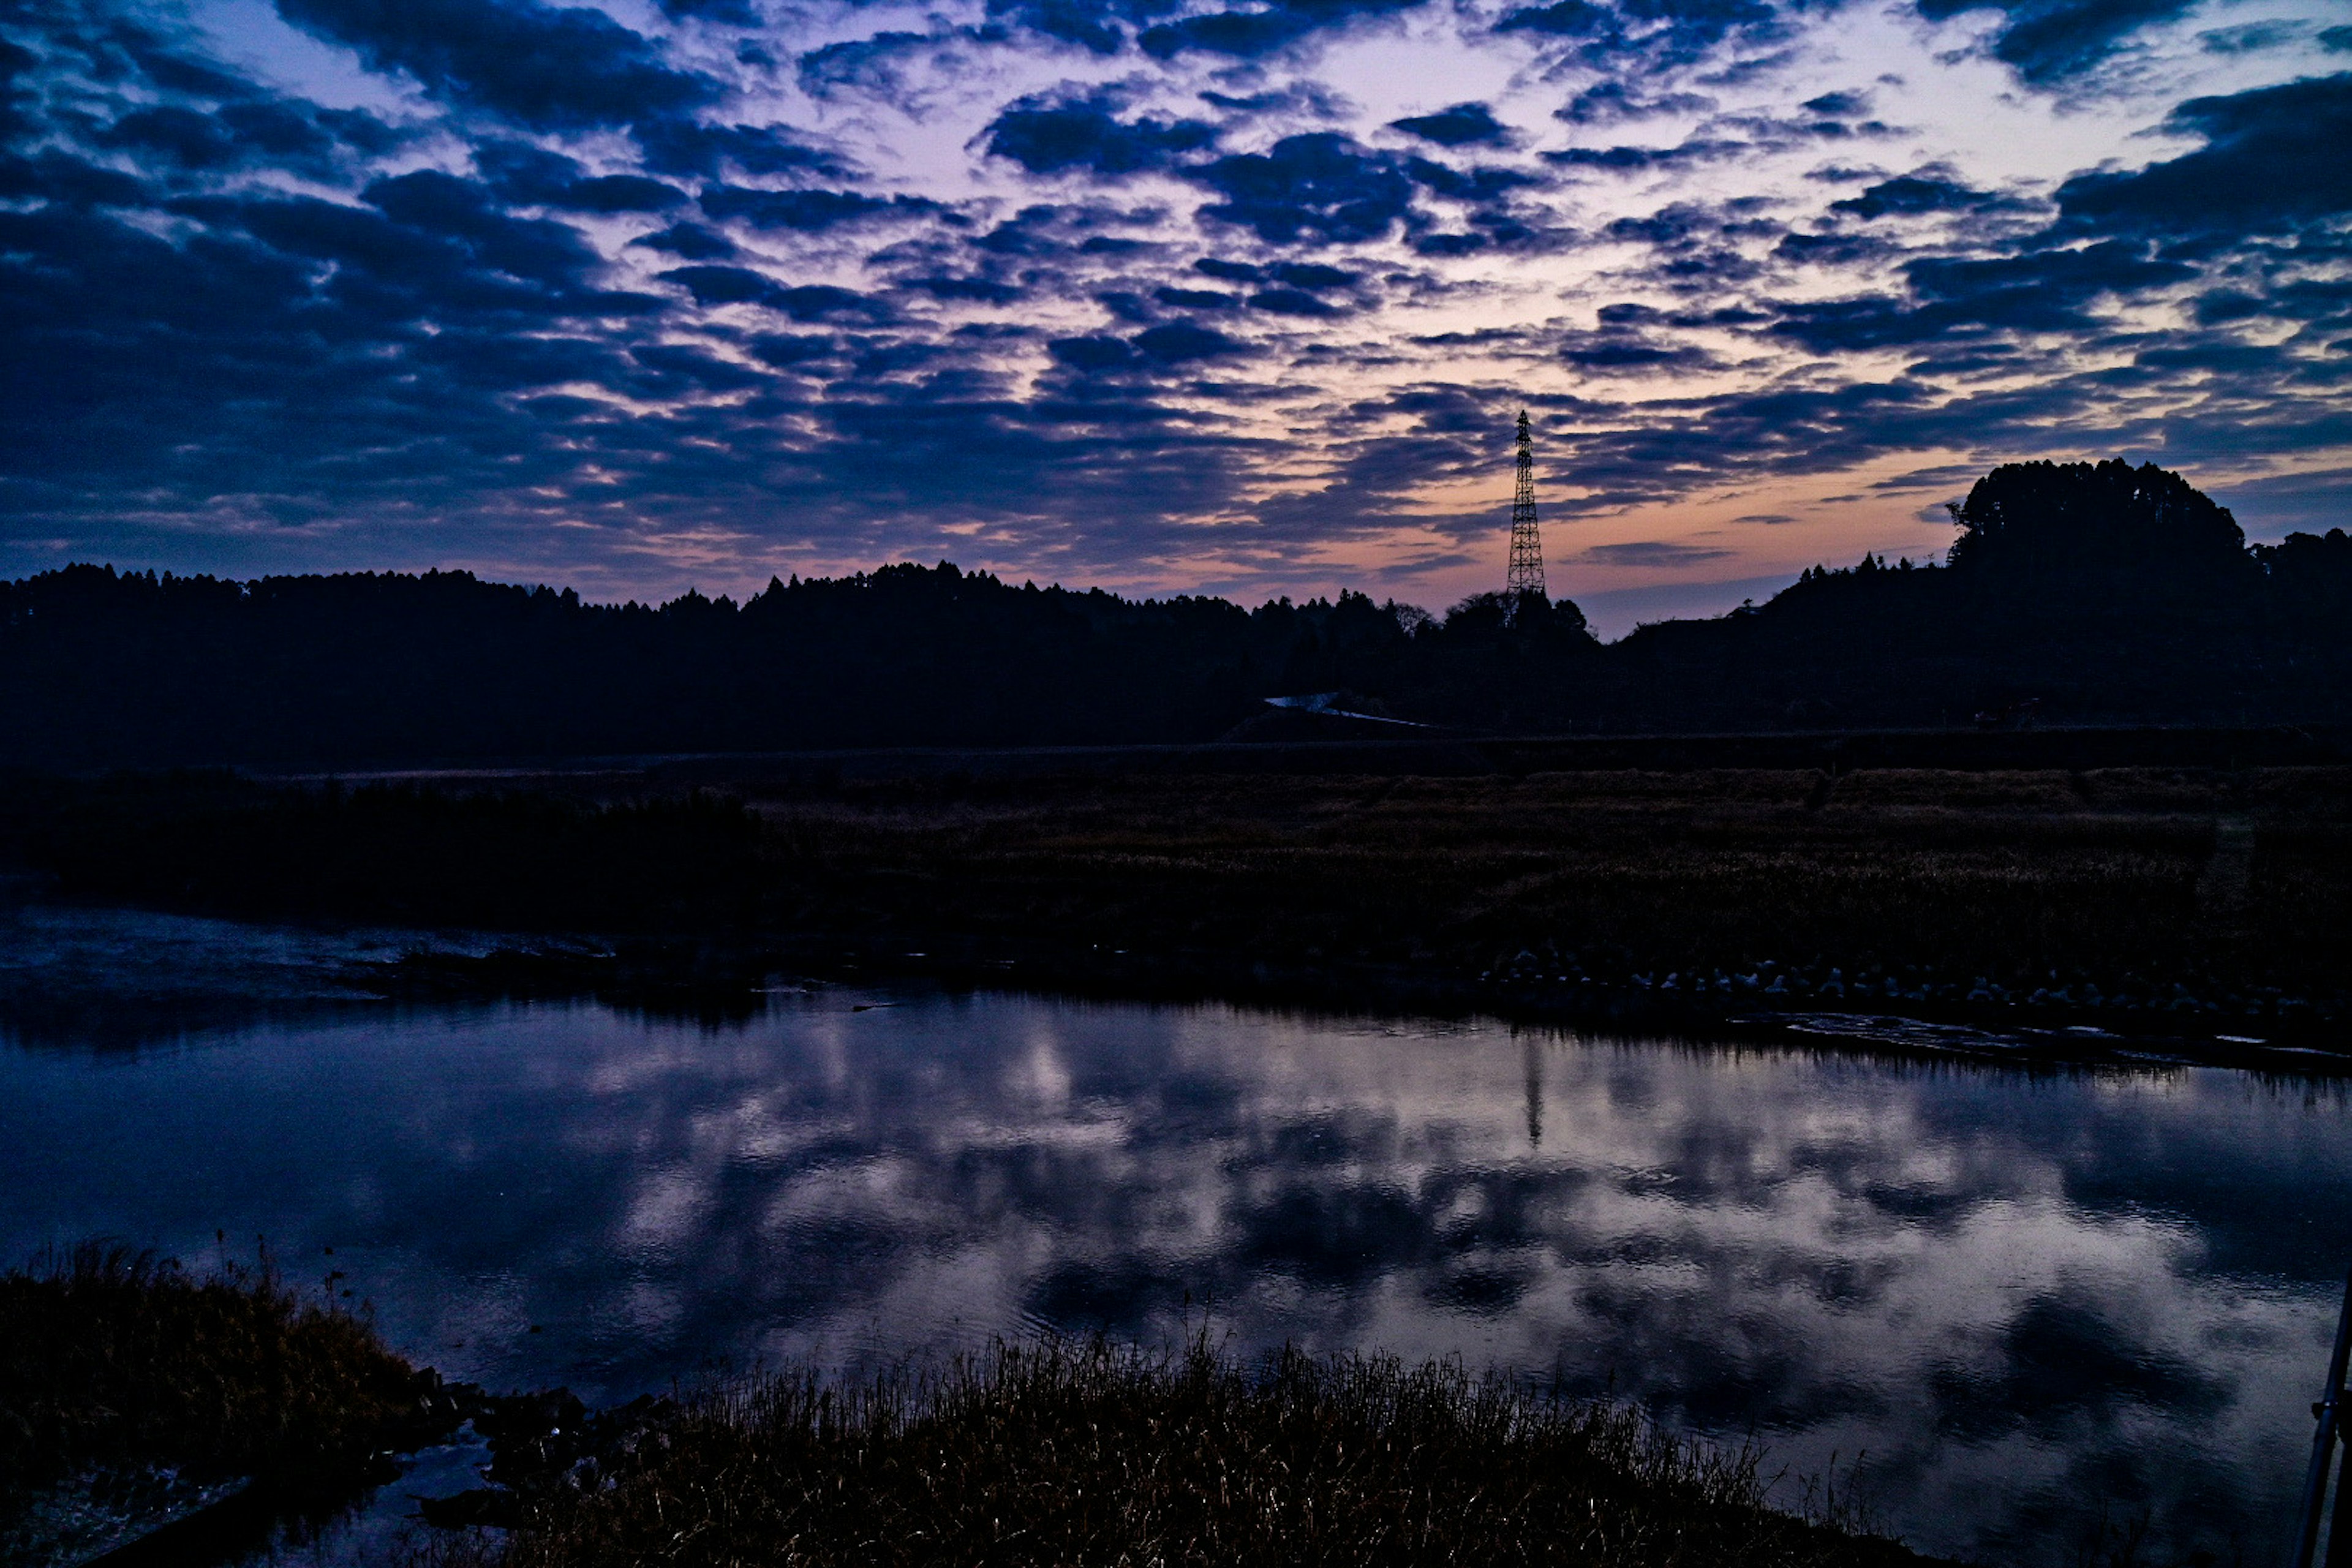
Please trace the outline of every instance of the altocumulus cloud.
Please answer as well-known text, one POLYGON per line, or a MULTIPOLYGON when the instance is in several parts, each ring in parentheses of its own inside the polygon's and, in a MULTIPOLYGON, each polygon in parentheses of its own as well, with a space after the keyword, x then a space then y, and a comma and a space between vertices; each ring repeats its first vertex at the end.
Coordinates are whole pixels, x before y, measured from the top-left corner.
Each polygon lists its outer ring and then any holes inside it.
POLYGON ((2275 0, 2258 25, 2218 21, 2212 0, 1892 0, 1877 13, 1778 0, 1578 0, 1457 9, 1419 0, 948 0, 918 24, 845 0, 662 0, 653 8, 527 0, 274 0, 274 8, 34 0, 0 14, 0 563, 15 573, 79 557, 215 572, 453 564, 640 596, 931 555, 1041 578, 1265 594, 1356 585, 1441 601, 1493 584, 1513 414, 1534 414, 1559 586, 1574 593, 1791 571, 1819 556, 1824 528, 1863 549, 1928 550, 1906 479, 2032 455, 2155 457, 2237 497, 2252 531, 2340 511, 2352 466, 2352 77, 2326 0, 2275 0))

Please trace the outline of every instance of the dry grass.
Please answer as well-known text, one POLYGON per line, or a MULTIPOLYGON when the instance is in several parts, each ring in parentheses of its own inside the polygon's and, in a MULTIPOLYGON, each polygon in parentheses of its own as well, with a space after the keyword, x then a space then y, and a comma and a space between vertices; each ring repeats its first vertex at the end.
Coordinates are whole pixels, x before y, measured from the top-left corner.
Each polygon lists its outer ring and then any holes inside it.
POLYGON ((1666 1439, 1627 1412, 1560 1404, 1438 1363, 1412 1370, 1392 1360, 1284 1355, 1252 1374, 1197 1344, 1169 1359, 1096 1345, 1007 1346, 939 1377, 886 1379, 845 1393, 804 1378, 775 1377, 701 1396, 637 1437, 604 1474, 538 1489, 505 1557, 509 1568, 599 1568, 605 1564, 860 1564, 1335 1565, 1577 1563, 1592 1566, 1876 1564, 1918 1561, 1898 1546, 1765 1509, 1753 1453, 1727 1457, 1666 1439))
POLYGON ((389 1350, 371 1325, 341 1308, 296 1293, 268 1268, 229 1266, 205 1278, 146 1254, 92 1243, 0 1276, 0 1494, 40 1486, 88 1467, 160 1463, 222 1476, 310 1470, 387 1447, 417 1424, 435 1384, 389 1350))
POLYGON ((2095 974, 2111 988, 2135 972, 2221 975, 2222 984, 2342 984, 2341 939, 2352 927, 2352 778, 2342 770, 2284 769, 2233 774, 2127 770, 2102 773, 1731 771, 1436 779, 1193 777, 890 785, 761 803, 787 923, 802 929, 1090 942, 1142 952, 1223 951, 1282 961, 1404 963, 1475 975, 1528 950, 1594 972, 1750 970, 1763 961, 1934 971, 1961 983, 2044 984, 2051 970, 2095 974), (2219 820, 2237 816, 2256 826, 2252 895, 2225 931, 2198 903, 2219 820))

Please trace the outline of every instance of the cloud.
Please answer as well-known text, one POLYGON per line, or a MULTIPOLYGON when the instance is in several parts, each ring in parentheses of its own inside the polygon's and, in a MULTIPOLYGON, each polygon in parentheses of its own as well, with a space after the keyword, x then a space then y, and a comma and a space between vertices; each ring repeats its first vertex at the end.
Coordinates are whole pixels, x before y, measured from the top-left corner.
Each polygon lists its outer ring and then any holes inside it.
POLYGON ((1832 211, 1850 214, 1867 222, 1889 216, 1904 216, 1953 213, 1967 213, 2018 205, 2011 199, 1969 187, 1938 171, 1921 171, 1873 184, 1858 195, 1832 202, 1832 211))
POLYGON ((1218 11, 1150 26, 1138 37, 1146 53, 1163 59, 1193 50, 1252 59, 1273 53, 1310 34, 1408 9, 1423 4, 1424 0, 1276 0, 1261 8, 1243 11, 1218 11))
POLYGON ((1386 237, 1410 211, 1412 184, 1392 155, 1371 151, 1336 132, 1314 132, 1282 138, 1267 153, 1229 155, 1193 170, 1192 177, 1224 196, 1224 202, 1202 208, 1202 218, 1250 228, 1269 244, 1357 243, 1386 237))
POLYGON ((1734 552, 1721 548, 1694 546, 1665 541, 1638 541, 1597 544, 1586 547, 1570 558, 1573 561, 1605 566, 1679 569, 1728 557, 1734 552))
POLYGON ((1996 258, 1925 258, 1904 265, 1913 298, 1871 296, 1792 304, 1771 330, 1822 351, 1907 344, 1972 331, 2082 332, 2096 324, 2087 309, 2102 297, 2126 295, 2189 281, 2198 271, 2187 263, 2150 257, 2142 245, 2110 239, 2076 248, 2056 248, 1996 258))
POLYGON ((1449 148, 1469 145, 1504 145, 1509 142, 1508 130, 1495 119, 1489 107, 1480 101, 1461 102, 1436 113, 1400 119, 1390 122, 1391 127, 1449 148))
POLYGON ((722 185, 706 186, 698 200, 704 213, 716 220, 738 220, 757 228, 816 232, 881 219, 917 218, 946 211, 940 203, 898 194, 884 198, 857 192, 814 189, 776 191, 722 185))
MULTIPOLYGON (((1526 399, 1543 425, 1547 518, 1622 513, 1804 473, 1855 492, 1890 470, 2115 445, 2248 475, 2270 462, 2335 473, 2352 441, 2352 243, 2342 231, 2335 77, 2170 104, 2156 74, 2078 72, 2065 91, 2113 111, 2070 121, 2088 165, 2052 196, 2001 144, 1927 116, 1895 169, 1822 164, 1809 151, 1879 136, 1927 88, 1882 79, 1830 92, 1801 64, 1827 14, 1755 0, 1643 0, 1495 12, 1425 6, 1396 40, 1515 53, 1526 66, 1433 114, 1373 112, 1343 93, 1357 61, 1302 46, 1398 15, 1401 5, 999 0, 830 64, 821 130, 763 120, 793 75, 746 35, 749 0, 588 11, 580 0, 410 6, 288 0, 321 89, 381 109, 334 109, 252 79, 147 0, 43 0, 0 47, 0 544, 13 563, 78 540, 183 569, 456 562, 650 589, 674 568, 704 581, 912 549, 1122 580, 1326 587, 1345 561, 1431 562, 1490 553, 1491 508, 1452 517, 1432 489, 1507 481, 1508 414, 1526 399), (2157 161, 2120 130, 2160 122, 2197 141, 2157 161), (1504 131, 1558 112, 1550 159, 1504 131)), ((2233 83, 2323 68, 2313 28, 2230 56, 2233 83)), ((1770 536, 1733 529, 1706 543, 1745 553, 1770 536)))
POLYGON ((671 68, 651 41, 593 8, 550 6, 532 0, 277 0, 285 19, 357 51, 373 68, 405 72, 435 95, 485 109, 526 125, 551 130, 623 125, 679 114, 716 100, 719 87, 707 78, 671 68))
POLYGON ((733 242, 721 234, 692 222, 680 222, 662 230, 638 237, 629 242, 633 246, 659 250, 690 260, 701 261, 725 259, 735 256, 738 250, 733 242))
POLYGON ((1118 24, 1160 8, 1154 0, 989 0, 988 12, 991 17, 1013 21, 1044 36, 1082 47, 1097 55, 1117 54, 1127 41, 1127 31, 1118 24))
POLYGON ((700 305, 756 304, 781 311, 797 321, 824 321, 874 325, 889 324, 898 315, 886 301, 854 290, 828 285, 786 286, 752 268, 712 264, 673 268, 660 274, 661 280, 684 286, 700 305))
POLYGON ((2179 106, 2167 120, 2167 130, 2204 136, 2205 147, 2133 173, 2080 174, 2062 185, 2056 196, 2063 225, 2073 229, 2156 236, 2286 232, 2352 211, 2352 160, 2343 153, 2352 143, 2352 72, 2301 79, 2227 96, 2193 99, 2179 106))
POLYGON ((1304 317, 1327 318, 1345 314, 1344 310, 1314 295, 1298 289, 1279 289, 1263 290, 1249 297, 1248 302, 1252 308, 1277 314, 1304 317))
POLYGON ((638 122, 632 128, 649 171, 664 174, 720 177, 731 170, 753 176, 803 175, 845 180, 859 172, 855 164, 833 153, 810 145, 790 128, 775 125, 707 123, 672 116, 638 122))
POLYGON ((1738 35, 1767 41, 1780 34, 1786 25, 1779 9, 1768 0, 1631 0, 1621 7, 1595 5, 1587 0, 1558 0, 1552 4, 1521 7, 1507 13, 1497 24, 1497 30, 1575 41, 1574 56, 1585 66, 1618 76, 1638 66, 1660 73, 1692 64, 1738 35))
POLYGON ((1920 13, 1932 20, 1945 20, 1969 10, 1992 9, 2001 12, 2005 21, 1994 43, 1993 55, 2015 68, 2026 82, 2047 87, 2093 70, 2115 56, 2132 36, 2145 28, 2180 17, 2191 9, 2196 0, 1916 0, 1920 13))
POLYGON ((1000 113, 984 132, 987 151, 1038 174, 1079 171, 1112 177, 1166 168, 1185 156, 1211 147, 1218 141, 1215 127, 1192 120, 1171 121, 1145 117, 1121 121, 1116 95, 1099 92, 1077 99, 1047 96, 1024 99, 1000 113))
POLYGON ((1619 79, 1607 79, 1581 92, 1556 112, 1554 117, 1573 125, 1606 125, 1671 113, 1708 113, 1717 109, 1718 100, 1700 94, 1672 92, 1645 97, 1638 88, 1619 79))
POLYGON ((687 380, 711 391, 729 392, 765 384, 772 378, 761 372, 720 357, 698 344, 664 344, 641 345, 631 350, 633 359, 653 370, 687 380))
POLYGON ((1841 90, 1817 96, 1804 100, 1801 107, 1821 116, 1853 117, 1869 112, 1870 100, 1868 94, 1849 90, 1841 90))
POLYGON ((1135 349, 1163 363, 1173 364, 1211 358, 1223 357, 1243 352, 1245 345, 1218 331, 1192 322, 1175 322, 1155 327, 1136 335, 1132 342, 1135 349))
POLYGON ((1573 148, 1542 153, 1541 157, 1549 163, 1564 167, 1633 173, 1684 168, 1731 159, 1752 150, 1753 144, 1744 141, 1701 137, 1690 139, 1675 147, 1618 145, 1603 148, 1573 148))

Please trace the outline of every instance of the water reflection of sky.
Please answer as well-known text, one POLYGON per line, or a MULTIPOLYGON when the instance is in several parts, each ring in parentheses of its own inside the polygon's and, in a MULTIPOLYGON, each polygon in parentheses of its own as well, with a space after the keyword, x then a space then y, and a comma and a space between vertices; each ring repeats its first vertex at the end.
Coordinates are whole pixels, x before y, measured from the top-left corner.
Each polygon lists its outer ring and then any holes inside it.
POLYGON ((1520 1368, 1635 1399, 1679 1426, 1737 1439, 1753 1431, 1798 1475, 1853 1465, 1886 1521, 1923 1548, 2064 1561, 2091 1520, 2151 1518, 2167 1542, 2269 1553, 2293 1500, 2344 1246, 2347 1105, 2340 1092, 2213 1071, 2084 1077, 1514 1035, 1502 1027, 1400 1026, 1019 998, 856 998, 828 993, 715 1033, 582 1005, 449 1009, 260 1026, 130 1053, 48 1048, 0 1051, 0 1242, 18 1256, 49 1239, 110 1232, 194 1257, 261 1234, 298 1274, 344 1268, 400 1345, 454 1375, 620 1396, 708 1365, 800 1356, 860 1366, 1043 1325, 1165 1338, 1204 1308, 1244 1351, 1289 1339, 1520 1368))

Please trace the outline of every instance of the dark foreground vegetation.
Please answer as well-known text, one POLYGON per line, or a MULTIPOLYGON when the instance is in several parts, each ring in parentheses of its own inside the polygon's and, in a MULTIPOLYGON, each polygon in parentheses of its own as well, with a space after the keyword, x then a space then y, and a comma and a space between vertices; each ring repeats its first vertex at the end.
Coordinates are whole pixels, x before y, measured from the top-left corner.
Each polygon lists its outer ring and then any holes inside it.
POLYGON ((734 781, 728 796, 669 791, 646 774, 469 793, 413 785, 273 785, 223 774, 19 781, 0 803, 0 852, 69 896, 226 914, 488 927, 523 933, 499 959, 414 962, 365 978, 374 988, 594 992, 620 1000, 663 989, 750 999, 768 973, 927 975, 959 983, 1679 1026, 1776 1012, 1868 1010, 1988 1026, 2094 1026, 2121 1035, 2239 1036, 2336 1049, 2352 1004, 2352 768, 2312 767, 2003 771, 1729 769, 1433 776, 1164 775, 734 781), (593 939, 550 948, 551 932, 593 939))
POLYGON ((1194 742, 1316 722, 1265 709, 1267 696, 1346 690, 1354 709, 1480 732, 1664 732, 2008 723, 2303 723, 2352 719, 2352 539, 2339 530, 2249 548, 2231 516, 2173 473, 2113 463, 2007 465, 1979 482, 1962 506, 1948 563, 1817 569, 1769 602, 1714 620, 1659 623, 1604 647, 1572 602, 1477 595, 1442 616, 1356 595, 1251 609, 1203 596, 1142 602, 906 564, 836 580, 777 581, 742 605, 692 593, 663 605, 591 605, 570 591, 486 584, 463 573, 272 577, 242 583, 76 566, 0 585, 0 728, 19 763, 68 768, 250 763, 349 765, 376 760, 519 758, 862 746, 1194 742))
POLYGON ((0 1276, 0 1562, 69 1561, 200 1504, 264 1488, 266 1509, 301 1509, 344 1496, 369 1478, 369 1461, 387 1450, 413 1447, 455 1425, 455 1407, 436 1380, 393 1353, 371 1326, 318 1292, 298 1292, 269 1268, 226 1266, 206 1276, 119 1248, 86 1245, 0 1276))
POLYGON ((1823 1494, 1808 1520, 1766 1507, 1755 1452, 1727 1455, 1668 1439, 1626 1411, 1558 1403, 1449 1366, 1286 1353, 1255 1368, 1223 1361, 1201 1339, 1172 1357, 1096 1345, 1006 1346, 934 1375, 902 1373, 845 1388, 787 1373, 592 1414, 562 1391, 493 1398, 410 1367, 341 1305, 301 1300, 265 1272, 194 1275, 116 1251, 88 1247, 0 1279, 0 1526, 10 1563, 73 1560, 58 1531, 58 1490, 78 1489, 84 1512, 126 1518, 121 1494, 160 1469, 225 1478, 312 1471, 445 1436, 461 1413, 492 1443, 489 1487, 425 1504, 425 1521, 452 1532, 419 1544, 419 1561, 598 1568, 604 1564, 1339 1564, 1861 1565, 1919 1561, 1895 1544, 1857 1531, 1823 1494))
POLYGON ((1895 1545, 1767 1509, 1753 1453, 1731 1458, 1671 1442, 1629 1414, 1602 1406, 1569 1406, 1446 1366, 1285 1354, 1260 1369, 1239 1368, 1198 1345, 1171 1360, 1097 1346, 1008 1347, 939 1378, 897 1378, 844 1394, 783 1376, 687 1401, 589 1488, 544 1489, 528 1496, 505 1561, 515 1568, 597 1568, 642 1563, 965 1564, 1478 1564, 1702 1565, 1890 1564, 1920 1561, 1895 1545))

